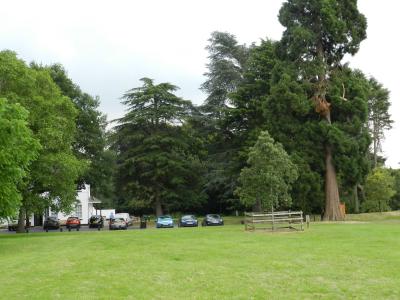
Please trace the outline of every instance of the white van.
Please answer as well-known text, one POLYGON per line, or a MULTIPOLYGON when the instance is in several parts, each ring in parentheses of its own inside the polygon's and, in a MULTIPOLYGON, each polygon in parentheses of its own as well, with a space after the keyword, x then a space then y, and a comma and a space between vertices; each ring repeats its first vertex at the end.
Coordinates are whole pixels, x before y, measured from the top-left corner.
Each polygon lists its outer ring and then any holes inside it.
POLYGON ((115 214, 114 218, 123 218, 128 224, 128 226, 132 225, 132 221, 133 221, 130 216, 129 213, 118 213, 116 214, 115 214))

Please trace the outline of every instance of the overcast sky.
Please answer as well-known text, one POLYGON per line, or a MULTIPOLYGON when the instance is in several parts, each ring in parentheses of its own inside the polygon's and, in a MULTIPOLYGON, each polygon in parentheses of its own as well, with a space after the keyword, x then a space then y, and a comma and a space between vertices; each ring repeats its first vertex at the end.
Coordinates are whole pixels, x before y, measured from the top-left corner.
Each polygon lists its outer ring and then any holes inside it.
MULTIPOLYGON (((122 116, 124 112, 119 99, 126 90, 141 85, 139 78, 148 77, 155 79, 156 83, 168 81, 180 87, 178 95, 200 105, 205 97, 199 90, 199 86, 205 79, 203 75, 207 61, 207 53, 205 47, 212 31, 226 31, 235 35, 240 43, 250 44, 263 38, 280 39, 283 29, 276 17, 283 1, 277 0, 213 0, 189 1, 181 0, 111 1, 37 1, 0 0, 2 13, 0 20, 0 48, 13 50, 23 59, 28 62, 34 60, 42 64, 60 63, 64 65, 73 81, 89 94, 101 96, 101 110, 108 115, 109 120, 122 116)), ((379 1, 359 0, 359 10, 366 15, 368 21, 367 40, 362 43, 360 52, 353 58, 349 58, 351 65, 373 76, 391 91, 391 114, 395 121, 394 128, 386 134, 384 145, 384 154, 387 158, 387 165, 398 168, 400 160, 400 101, 400 85, 398 73, 400 66, 398 58, 400 52, 398 32, 400 25, 398 14, 400 2, 395 0, 383 0, 379 1)))

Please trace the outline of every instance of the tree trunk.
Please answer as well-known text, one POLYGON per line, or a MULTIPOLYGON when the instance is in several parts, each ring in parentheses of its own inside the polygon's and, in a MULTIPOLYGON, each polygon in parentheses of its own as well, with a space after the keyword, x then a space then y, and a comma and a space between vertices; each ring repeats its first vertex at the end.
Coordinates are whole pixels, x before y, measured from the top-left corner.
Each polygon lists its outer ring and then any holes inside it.
POLYGON ((261 200, 257 198, 256 201, 256 202, 253 207, 253 211, 256 212, 262 212, 262 209, 261 200))
POLYGON ((375 129, 375 125, 374 125, 373 142, 373 168, 375 169, 377 166, 377 156, 378 148, 377 141, 377 137, 375 129))
POLYGON ((156 216, 160 216, 163 215, 163 211, 161 203, 158 195, 157 195, 155 200, 155 204, 156 216))
POLYGON ((359 208, 359 204, 358 189, 358 185, 357 183, 354 187, 353 191, 354 201, 354 209, 355 213, 359 213, 360 212, 359 208))
POLYGON ((20 233, 24 233, 25 231, 25 209, 21 206, 19 210, 18 222, 17 231, 15 232, 20 233))
POLYGON ((325 147, 325 163, 326 167, 325 180, 325 198, 326 196, 325 205, 325 211, 323 219, 325 221, 329 220, 332 221, 343 220, 343 216, 340 210, 339 204, 340 204, 338 187, 335 168, 333 164, 332 157, 332 149, 329 145, 325 147))

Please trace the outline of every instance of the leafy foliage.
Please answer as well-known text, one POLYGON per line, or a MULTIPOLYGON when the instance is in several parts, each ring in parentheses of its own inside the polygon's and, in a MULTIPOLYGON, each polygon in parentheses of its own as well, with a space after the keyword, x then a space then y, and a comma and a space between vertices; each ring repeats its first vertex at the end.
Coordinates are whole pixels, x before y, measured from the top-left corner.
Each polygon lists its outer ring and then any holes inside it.
POLYGON ((76 180, 86 166, 74 156, 71 146, 75 136, 75 123, 76 111, 73 104, 69 98, 62 95, 59 89, 52 79, 48 71, 43 69, 29 68, 23 61, 19 60, 13 52, 3 50, 0 54, 0 75, 1 87, 0 96, 6 98, 11 103, 18 103, 29 112, 27 121, 34 138, 41 146, 38 156, 31 164, 28 172, 23 181, 18 187, 23 196, 22 207, 23 211, 37 211, 42 212, 43 209, 52 205, 58 210, 68 210, 76 199, 76 180), (53 201, 58 198, 58 202, 53 201))
POLYGON ((386 211, 390 210, 389 203, 392 197, 395 195, 396 191, 394 190, 395 178, 391 175, 390 170, 382 168, 376 168, 368 175, 365 186, 366 197, 366 201, 362 205, 362 210, 365 212, 369 212, 386 211))
POLYGON ((21 195, 18 187, 21 183, 28 172, 31 161, 37 158, 38 152, 40 149, 40 145, 37 140, 33 138, 33 135, 27 124, 28 112, 21 105, 8 103, 6 99, 0 98, 0 189, 0 217, 13 216, 20 206, 21 199, 21 195))
POLYGON ((275 143, 267 131, 262 131, 255 145, 250 149, 248 161, 247 162, 249 166, 242 169, 239 179, 240 186, 237 188, 236 192, 239 196, 242 203, 247 207, 256 205, 260 200, 262 208, 268 210, 272 207, 290 206, 291 202, 290 192, 292 183, 293 184, 298 176, 297 168, 292 162, 290 158, 283 148, 281 144, 275 143))
POLYGON ((72 82, 63 66, 59 64, 55 64, 48 67, 51 77, 61 90, 64 95, 69 97, 73 102, 78 112, 76 120, 76 132, 75 139, 73 143, 74 154, 80 159, 88 162, 88 167, 79 180, 80 184, 87 183, 91 185, 91 193, 102 200, 102 205, 112 205, 114 194, 113 178, 115 171, 115 156, 113 152, 107 149, 106 116, 99 111, 100 100, 99 97, 94 97, 86 93, 82 92, 78 85, 72 82))

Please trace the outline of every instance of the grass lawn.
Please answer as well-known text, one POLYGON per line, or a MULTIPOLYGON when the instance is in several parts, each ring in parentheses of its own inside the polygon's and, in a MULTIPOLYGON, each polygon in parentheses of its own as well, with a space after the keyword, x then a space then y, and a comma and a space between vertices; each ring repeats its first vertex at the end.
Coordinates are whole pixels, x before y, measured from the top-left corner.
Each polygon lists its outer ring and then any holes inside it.
POLYGON ((365 223, 312 223, 310 228, 304 232, 280 233, 244 232, 243 225, 230 225, 222 227, 132 230, 128 231, 41 233, 0 235, 0 264, 1 268, 0 293, 2 299, 224 299, 400 299, 400 222, 391 220, 387 222, 365 223))

